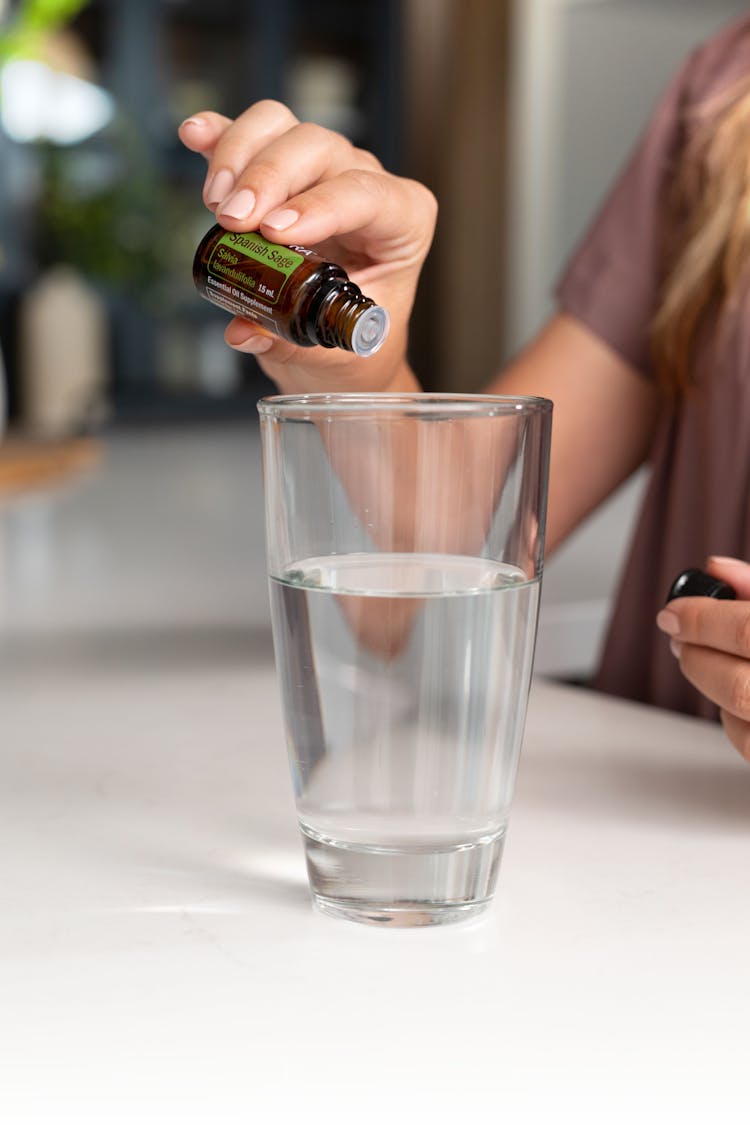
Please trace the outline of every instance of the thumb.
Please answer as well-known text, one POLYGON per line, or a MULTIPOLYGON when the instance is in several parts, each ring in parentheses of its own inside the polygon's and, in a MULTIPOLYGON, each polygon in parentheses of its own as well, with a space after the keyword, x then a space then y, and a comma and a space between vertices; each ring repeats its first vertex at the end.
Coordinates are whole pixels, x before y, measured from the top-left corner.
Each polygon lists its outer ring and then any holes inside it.
POLYGON ((726 582, 734 588, 738 597, 743 600, 750 600, 750 564, 738 559, 719 556, 710 556, 706 568, 708 573, 726 582))

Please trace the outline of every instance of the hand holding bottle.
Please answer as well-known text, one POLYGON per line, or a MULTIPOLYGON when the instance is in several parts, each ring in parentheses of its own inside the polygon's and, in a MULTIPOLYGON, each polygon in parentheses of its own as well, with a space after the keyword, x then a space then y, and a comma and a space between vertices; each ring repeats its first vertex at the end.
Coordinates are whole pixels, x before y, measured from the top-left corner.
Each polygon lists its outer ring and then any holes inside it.
POLYGON ((720 709, 720 718, 729 739, 744 758, 750 759, 750 564, 737 559, 711 558, 707 568, 709 575, 728 584, 736 591, 737 600, 709 597, 676 596, 657 616, 657 626, 671 638, 671 648, 685 677, 720 709))
POLYGON ((225 338, 236 349, 257 354, 264 369, 284 393, 329 390, 413 390, 416 384, 406 362, 407 327, 420 270, 432 239, 436 214, 435 198, 421 184, 386 173, 374 156, 352 145, 346 138, 316 125, 298 122, 289 109, 275 101, 256 103, 234 121, 205 110, 182 123, 179 136, 187 147, 204 155, 209 163, 202 198, 225 229, 238 232, 257 230, 275 243, 309 246, 344 268, 352 281, 391 315, 389 338, 377 354, 364 359, 336 349, 302 348, 264 332, 240 317, 230 321, 225 338))

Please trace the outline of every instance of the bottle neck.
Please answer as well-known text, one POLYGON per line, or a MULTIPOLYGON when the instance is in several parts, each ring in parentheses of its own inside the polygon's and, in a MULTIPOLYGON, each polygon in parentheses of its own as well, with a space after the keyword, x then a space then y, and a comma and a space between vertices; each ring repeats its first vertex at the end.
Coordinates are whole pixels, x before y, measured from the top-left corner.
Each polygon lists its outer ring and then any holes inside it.
POLYGON ((327 347, 336 347, 363 355, 371 354, 379 348, 385 337, 388 327, 388 314, 371 299, 363 295, 358 286, 348 280, 337 278, 331 280, 316 310, 314 334, 317 342, 327 347))

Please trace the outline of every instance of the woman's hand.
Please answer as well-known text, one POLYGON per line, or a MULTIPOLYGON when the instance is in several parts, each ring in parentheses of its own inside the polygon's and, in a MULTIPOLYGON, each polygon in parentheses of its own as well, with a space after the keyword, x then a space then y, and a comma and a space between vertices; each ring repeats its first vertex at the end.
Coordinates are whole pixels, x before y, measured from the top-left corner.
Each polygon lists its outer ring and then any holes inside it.
POLYGON ((421 184, 386 173, 373 155, 352 145, 346 138, 314 124, 300 123, 286 106, 272 100, 254 104, 234 121, 206 110, 183 122, 178 132, 183 143, 209 161, 202 199, 223 226, 232 231, 258 230, 274 243, 307 245, 343 267, 364 293, 386 308, 392 320, 388 340, 375 356, 363 359, 337 349, 299 348, 268 334, 241 318, 232 319, 225 334, 231 347, 258 355, 264 370, 285 393, 314 391, 415 389, 416 385, 406 363, 407 328, 421 267, 431 243, 437 210, 433 195, 421 184))
POLYGON ((712 558, 707 567, 709 573, 729 583, 737 593, 738 601, 698 597, 686 597, 673 600, 657 616, 657 625, 672 638, 671 645, 683 673, 696 688, 719 706, 722 723, 729 739, 743 757, 750 761, 750 564, 734 559, 712 558))

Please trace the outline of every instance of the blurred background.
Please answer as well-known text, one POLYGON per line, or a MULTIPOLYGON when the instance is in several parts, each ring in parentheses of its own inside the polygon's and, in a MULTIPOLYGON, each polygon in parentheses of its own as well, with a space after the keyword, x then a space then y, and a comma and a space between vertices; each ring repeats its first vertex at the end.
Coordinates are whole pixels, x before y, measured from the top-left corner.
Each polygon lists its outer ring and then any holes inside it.
MULTIPOLYGON (((115 612, 132 621, 180 600, 208 621, 240 619, 266 623, 255 402, 270 387, 252 358, 235 355, 222 343, 226 315, 196 297, 191 278, 192 251, 212 220, 200 201, 204 161, 180 147, 175 131, 182 118, 209 106, 232 117, 261 96, 286 100, 299 116, 342 131, 393 170, 426 181, 442 203, 439 231, 421 286, 411 346, 413 362, 428 389, 476 390, 547 316, 554 278, 624 158, 664 84, 690 48, 747 7, 725 0, 210 0, 0 0, 0 380, 8 429, 0 450, 0 621, 7 627, 64 621, 72 628, 115 612)), ((539 666, 544 671, 584 675, 593 663, 640 487, 634 481, 553 560, 546 583, 539 666)))

